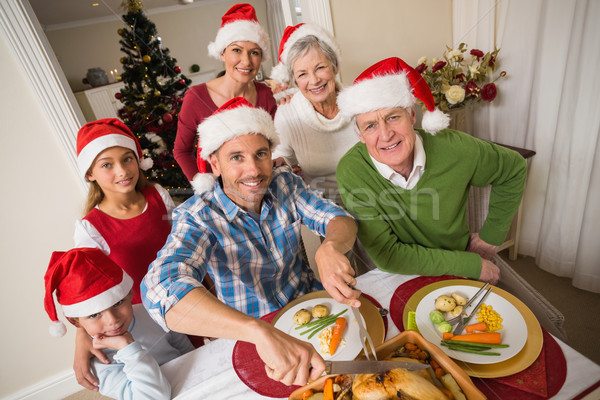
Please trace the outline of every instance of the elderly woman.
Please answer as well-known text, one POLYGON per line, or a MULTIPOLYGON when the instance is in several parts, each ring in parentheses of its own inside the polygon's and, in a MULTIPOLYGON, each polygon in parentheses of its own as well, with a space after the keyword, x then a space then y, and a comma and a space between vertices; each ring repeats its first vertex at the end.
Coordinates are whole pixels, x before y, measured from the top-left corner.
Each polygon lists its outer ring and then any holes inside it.
POLYGON ((322 190, 325 197, 332 199, 341 204, 335 174, 339 159, 357 142, 358 138, 349 121, 343 118, 339 111, 336 100, 340 85, 336 80, 336 75, 339 69, 339 47, 328 32, 318 26, 306 24, 301 24, 285 29, 280 47, 279 64, 272 70, 271 77, 280 82, 293 82, 299 89, 286 104, 280 105, 274 120, 281 142, 274 152, 273 158, 283 157, 288 164, 293 165, 299 164, 306 182, 314 188, 322 190))
MULTIPOLYGON (((202 173, 211 172, 208 162, 196 162, 196 147, 197 139, 196 132, 199 124, 229 100, 236 97, 243 97, 250 103, 265 110, 274 116, 277 106, 271 90, 267 85, 254 81, 263 60, 267 58, 269 53, 269 37, 257 20, 254 8, 248 4, 236 4, 222 18, 222 23, 215 40, 208 45, 209 55, 223 61, 225 74, 202 84, 191 87, 186 93, 179 117, 177 134, 174 146, 174 157, 188 179, 194 187, 202 182, 202 173)), ((198 143, 200 149, 203 143, 198 143)))

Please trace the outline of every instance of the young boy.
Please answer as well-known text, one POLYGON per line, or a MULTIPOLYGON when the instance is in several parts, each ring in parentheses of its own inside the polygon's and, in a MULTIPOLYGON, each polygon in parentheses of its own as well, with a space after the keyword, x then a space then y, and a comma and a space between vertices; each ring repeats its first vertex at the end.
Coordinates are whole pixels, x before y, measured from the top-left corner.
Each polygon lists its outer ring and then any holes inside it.
POLYGON ((117 399, 171 399, 171 386, 160 370, 160 365, 194 349, 187 336, 173 332, 166 333, 150 317, 141 304, 131 305, 133 280, 98 248, 79 248, 63 252, 54 252, 45 275, 45 308, 53 323, 50 329, 51 335, 59 337, 64 335, 66 328, 58 318, 53 297, 54 292, 67 320, 77 327, 83 327, 93 340, 94 348, 103 350, 111 364, 103 364, 95 357, 92 361, 92 368, 99 381, 99 391, 103 395, 117 399))

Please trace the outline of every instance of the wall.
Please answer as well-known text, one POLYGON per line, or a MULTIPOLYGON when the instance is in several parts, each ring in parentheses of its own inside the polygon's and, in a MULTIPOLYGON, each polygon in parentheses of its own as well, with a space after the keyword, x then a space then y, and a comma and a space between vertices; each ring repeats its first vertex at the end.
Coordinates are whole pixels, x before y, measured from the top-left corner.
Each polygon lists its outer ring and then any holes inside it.
POLYGON ((372 2, 361 0, 330 0, 335 34, 342 51, 341 72, 341 80, 344 85, 350 85, 357 76, 368 67, 380 60, 394 56, 399 57, 412 66, 416 66, 418 59, 423 56, 440 58, 447 45, 452 45, 452 0, 379 0, 372 2))
POLYGON ((0 398, 46 381, 54 381, 69 371, 72 363, 74 337, 72 333, 61 339, 51 338, 48 333, 49 320, 43 306, 44 287, 43 278, 52 251, 71 248, 74 222, 80 215, 85 195, 51 130, 50 125, 29 83, 8 46, 5 37, 0 34, 0 85, 3 94, 0 100, 0 114, 3 154, 0 160, 3 187, 0 202, 1 217, 0 238, 2 278, 0 282, 3 327, 0 333, 0 342, 2 358, 0 365, 0 398))
MULTIPOLYGON (((191 5, 175 11, 154 14, 149 11, 147 16, 155 25, 164 46, 168 48, 171 56, 176 59, 184 74, 189 73, 191 64, 198 64, 202 71, 222 69, 222 63, 218 60, 209 57, 207 53, 207 45, 215 39, 216 33, 220 25, 222 15, 237 1, 221 1, 202 5, 191 5)), ((123 55, 119 41, 118 29, 124 27, 124 22, 115 15, 115 21, 65 29, 47 31, 46 35, 50 42, 73 91, 87 90, 92 86, 81 83, 89 68, 100 67, 108 73, 113 69, 122 70, 119 60, 123 55)), ((259 22, 267 29, 267 17, 266 2, 263 0, 249 1, 255 8, 259 22)), ((270 71, 272 64, 268 62, 265 66, 265 72, 270 71)))

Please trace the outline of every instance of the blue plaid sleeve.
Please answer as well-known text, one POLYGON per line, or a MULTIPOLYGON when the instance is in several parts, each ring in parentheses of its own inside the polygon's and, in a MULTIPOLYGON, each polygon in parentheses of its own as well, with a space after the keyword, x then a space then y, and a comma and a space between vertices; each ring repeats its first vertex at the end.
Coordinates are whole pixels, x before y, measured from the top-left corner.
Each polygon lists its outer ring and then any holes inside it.
POLYGON ((165 320, 166 312, 193 289, 202 286, 201 282, 207 270, 206 261, 213 245, 214 240, 202 224, 196 213, 196 217, 184 204, 176 209, 173 214, 173 227, 165 245, 159 252, 156 259, 151 265, 141 285, 141 292, 144 305, 153 319, 166 331, 168 331, 165 320))

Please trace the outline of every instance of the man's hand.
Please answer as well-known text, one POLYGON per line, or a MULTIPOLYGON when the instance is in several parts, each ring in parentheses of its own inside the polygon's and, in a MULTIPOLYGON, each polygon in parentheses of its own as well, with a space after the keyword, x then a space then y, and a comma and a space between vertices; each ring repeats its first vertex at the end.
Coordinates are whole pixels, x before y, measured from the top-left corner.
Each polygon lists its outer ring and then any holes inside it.
POLYGON ((90 370, 90 359, 94 356, 98 358, 102 363, 107 364, 110 362, 106 356, 102 351, 93 348, 92 344, 92 340, 83 328, 78 328, 76 335, 75 353, 73 367, 77 381, 80 385, 89 390, 98 391, 98 387, 99 383, 97 379, 90 370))
POLYGON ((360 307, 360 302, 358 298, 362 292, 352 289, 356 285, 355 272, 345 255, 336 250, 332 243, 323 242, 316 252, 315 257, 321 282, 327 291, 337 302, 355 307, 360 307))
POLYGON ((323 359, 316 351, 312 344, 302 341, 290 336, 267 324, 261 331, 255 343, 259 357, 265 362, 265 369, 267 374, 271 379, 282 382, 286 385, 306 385, 309 379, 316 380, 322 373, 325 369, 325 364, 323 359))
POLYGON ((487 243, 480 238, 478 233, 471 233, 469 243, 466 250, 470 252, 476 253, 486 260, 490 260, 498 251, 499 246, 494 246, 487 243))
POLYGON ((358 298, 362 292, 351 289, 356 285, 355 272, 350 263, 344 254, 350 250, 355 242, 357 229, 355 221, 351 218, 347 217, 335 217, 328 223, 324 242, 319 247, 315 255, 315 260, 318 268, 320 279, 324 287, 333 298, 340 303, 355 307, 360 307, 360 302, 358 298))
POLYGON ((493 285, 497 284, 500 279, 500 269, 494 264, 490 261, 482 258, 482 266, 480 275, 479 280, 484 282, 488 282, 493 285))

